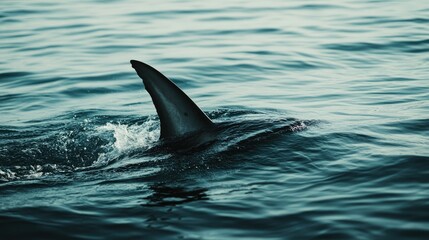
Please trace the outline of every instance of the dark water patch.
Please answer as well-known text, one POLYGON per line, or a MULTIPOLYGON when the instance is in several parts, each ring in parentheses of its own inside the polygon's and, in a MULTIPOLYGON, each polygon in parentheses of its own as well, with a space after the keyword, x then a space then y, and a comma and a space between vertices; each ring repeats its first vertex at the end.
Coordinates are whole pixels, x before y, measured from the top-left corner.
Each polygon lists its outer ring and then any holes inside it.
POLYGON ((139 17, 146 16, 167 16, 174 17, 178 15, 190 15, 207 14, 216 13, 221 11, 221 9, 181 9, 183 10, 178 10, 158 11, 149 11, 139 12, 129 13, 130 16, 141 16, 139 17))
POLYGON ((35 31, 42 31, 59 30, 68 30, 73 29, 86 28, 91 26, 93 25, 85 24, 72 24, 68 25, 64 25, 54 26, 44 27, 36 28, 35 31))
POLYGON ((62 77, 49 77, 43 78, 41 77, 36 80, 37 79, 24 81, 27 83, 22 82, 22 85, 33 86, 39 85, 56 83, 60 82, 66 84, 69 79, 70 78, 62 77))
POLYGON ((3 37, 8 38, 14 39, 19 38, 21 38, 30 37, 34 35, 31 33, 22 33, 20 34, 9 34, 6 36, 3 37))
POLYGON ((428 50, 429 44, 429 39, 423 39, 425 40, 409 41, 398 41, 390 42, 385 44, 377 43, 370 43, 366 42, 349 44, 327 44, 321 45, 325 48, 336 50, 347 51, 377 51, 396 50, 400 50, 404 52, 423 52, 428 50))
POLYGON ((24 217, 16 216, 8 216, 2 215, 0 218, 0 222, 3 227, 2 228, 3 236, 7 239, 12 239, 18 237, 26 238, 31 237, 35 239, 39 239, 48 238, 53 239, 66 237, 58 231, 53 231, 54 227, 47 227, 42 224, 38 223, 28 220, 24 217), (22 232, 22 229, 26 229, 25 233, 22 232))
POLYGON ((244 52, 246 53, 258 56, 263 55, 279 55, 283 56, 283 54, 279 52, 270 51, 266 50, 260 50, 256 51, 248 51, 244 52))
POLYGON ((429 19, 427 18, 416 17, 414 18, 406 18, 402 19, 392 18, 387 18, 371 17, 373 18, 368 17, 365 19, 369 19, 366 21, 361 21, 354 23, 356 24, 365 26, 370 25, 386 24, 397 23, 401 24, 406 23, 411 23, 422 24, 429 23, 429 19))
POLYGON ((51 51, 43 50, 45 51, 40 51, 42 52, 32 54, 32 57, 38 57, 51 56, 56 54, 57 52, 58 54, 58 51, 50 50, 51 51))
MULTIPOLYGON (((101 39, 111 39, 109 38, 115 39, 119 38, 128 39, 137 39, 142 37, 141 33, 129 33, 125 32, 117 33, 109 33, 110 30, 107 28, 96 28, 98 29, 93 29, 89 32, 94 33, 101 32, 95 36, 96 38, 101 39)), ((147 33, 145 36, 146 37, 150 37, 147 33)))
POLYGON ((21 22, 20 20, 12 18, 7 17, 2 19, 1 18, 0 22, 5 23, 17 23, 21 22))
MULTIPOLYGON (((383 188, 387 186, 391 186, 396 184, 406 186, 412 183, 416 184, 423 183, 429 174, 427 170, 423 168, 428 157, 412 155, 396 156, 382 155, 374 153, 373 159, 370 166, 362 166, 345 171, 337 172, 329 172, 328 177, 324 179, 317 184, 312 185, 311 187, 318 187, 330 185, 338 185, 350 187, 354 187, 358 192, 360 188, 370 187, 378 187, 383 188), (383 159, 389 159, 384 164, 379 162, 383 159), (367 179, 371 179, 371 181, 367 181, 367 179)), ((383 192, 378 194, 380 198, 391 198, 383 192)), ((367 197, 362 197, 363 201, 369 201, 367 197)), ((400 193, 402 198, 408 198, 400 193)))
POLYGON ((429 231, 423 226, 421 227, 410 227, 408 230, 406 227, 402 228, 389 228, 385 231, 388 232, 386 235, 391 235, 392 238, 397 237, 401 238, 414 239, 422 239, 426 238, 429 234, 429 231))
POLYGON ((21 94, 7 94, 3 95, 0 95, 0 99, 1 101, 0 105, 4 111, 12 110, 17 109, 17 104, 14 102, 18 99, 21 99, 23 95, 21 94))
POLYGON ((246 20, 250 20, 251 18, 244 16, 213 16, 215 17, 210 17, 198 19, 200 20, 199 21, 219 22, 223 22, 223 21, 227 22, 229 21, 246 20))
POLYGON ((380 83, 387 82, 407 82, 412 83, 413 81, 417 81, 418 83, 418 80, 413 78, 407 77, 396 77, 392 76, 386 77, 382 76, 378 78, 367 79, 364 81, 369 82, 382 82, 380 83))
POLYGON ((413 102, 417 101, 419 101, 414 98, 413 98, 409 97, 411 98, 401 99, 395 99, 389 100, 381 99, 376 101, 372 100, 369 102, 364 104, 373 105, 386 105, 386 106, 390 105, 401 104, 413 102))
POLYGON ((29 112, 37 110, 44 109, 46 106, 42 104, 29 104, 24 107, 22 107, 19 109, 23 112, 29 112))
MULTIPOLYGON (((283 31, 282 29, 278 28, 237 28, 235 29, 228 29, 206 30, 186 30, 178 31, 174 33, 173 34, 177 36, 192 36, 196 35, 201 36, 223 36, 242 35, 265 34, 278 33, 282 33, 283 31)), ((152 35, 151 38, 161 38, 165 36, 159 35, 152 35)), ((225 47, 229 45, 227 45, 217 45, 217 47, 225 47)), ((186 41, 189 42, 189 40, 186 41)))
POLYGON ((313 69, 322 67, 322 64, 321 66, 319 62, 318 64, 307 62, 309 61, 292 61, 294 62, 289 61, 287 62, 279 62, 278 65, 279 65, 283 68, 290 69, 299 69, 303 70, 309 69, 313 69))
POLYGON ((300 5, 289 9, 295 9, 312 10, 322 10, 339 9, 347 9, 347 7, 342 5, 324 4, 302 4, 304 5, 300 5))
MULTIPOLYGON (((80 36, 83 38, 87 39, 89 38, 99 39, 103 39, 107 38, 102 36, 107 32, 111 30, 107 28, 102 28, 98 26, 95 28, 76 28, 71 31, 63 33, 61 33, 65 35, 63 36, 72 36, 70 37, 80 36)), ((121 35, 116 35, 116 39, 118 37, 120 37, 125 39, 129 37, 121 35)), ((112 34, 108 34, 112 37, 113 39, 112 34)))
POLYGON ((429 156, 409 155, 404 155, 402 156, 390 156, 386 159, 390 159, 389 164, 387 164, 380 169, 381 170, 373 173, 378 177, 381 177, 382 181, 376 182, 382 186, 388 184, 403 184, 407 186, 411 183, 416 184, 420 183, 424 183, 429 176, 429 170, 426 169, 426 164, 429 159, 429 156))
POLYGON ((423 88, 419 86, 409 86, 411 87, 405 86, 393 86, 389 87, 384 87, 386 88, 382 90, 384 91, 375 90, 377 91, 368 91, 368 94, 371 95, 404 95, 404 93, 411 95, 426 93, 429 88, 423 88))
POLYGON ((24 207, 2 214, 1 218, 2 226, 7 226, 3 236, 7 238, 16 238, 14 237, 26 238, 30 237, 34 239, 106 239, 110 239, 139 238, 143 236, 154 236, 164 238, 180 237, 180 234, 173 228, 165 227, 159 228, 163 221, 172 221, 178 218, 176 212, 173 216, 169 212, 159 215, 155 211, 151 213, 145 212, 143 208, 121 208, 116 211, 109 211, 104 208, 94 206, 93 210, 80 210, 81 207, 67 208, 61 207, 55 206, 24 207), (61 221, 49 218, 52 214, 61 218, 61 221), (130 221, 121 222, 124 216, 130 216, 130 221), (27 231, 20 231, 16 226, 26 227, 27 231), (99 231, 103 232, 103 236, 93 238, 101 233, 99 231), (95 228, 89 228, 85 226, 98 226, 95 228), (95 211, 99 211, 98 215, 95 211))
POLYGON ((241 29, 223 30, 217 30, 209 34, 218 35, 232 35, 236 34, 240 35, 247 34, 269 33, 277 33, 282 31, 281 29, 275 28, 258 28, 254 29, 241 29))
POLYGON ((410 119, 394 122, 383 124, 383 126, 389 128, 389 132, 396 133, 417 133, 429 131, 429 119, 425 119, 424 118, 420 119, 410 119))
POLYGON ((406 52, 413 53, 424 53, 429 52, 429 48, 423 48, 419 49, 411 49, 406 52))
POLYGON ((406 23, 408 22, 421 24, 425 23, 429 23, 429 18, 411 18, 407 19, 400 19, 390 20, 394 22, 406 23))
POLYGON ((18 9, 14 10, 8 10, 3 12, 4 15, 9 16, 15 16, 28 15, 41 14, 49 12, 49 11, 44 10, 28 9, 18 9))
POLYGON ((0 80, 4 80, 22 77, 23 77, 33 74, 30 72, 2 72, 4 73, 0 73, 0 80))

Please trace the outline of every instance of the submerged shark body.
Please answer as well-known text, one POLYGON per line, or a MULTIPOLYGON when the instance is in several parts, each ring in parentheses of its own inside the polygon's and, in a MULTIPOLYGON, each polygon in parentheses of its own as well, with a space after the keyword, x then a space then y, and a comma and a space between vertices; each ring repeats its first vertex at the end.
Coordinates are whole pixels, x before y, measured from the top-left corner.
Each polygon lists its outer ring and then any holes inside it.
POLYGON ((163 139, 173 139, 191 134, 191 133, 204 131, 212 129, 214 125, 208 116, 175 84, 161 73, 152 67, 144 63, 135 60, 131 60, 131 65, 136 71, 138 75, 143 81, 145 88, 150 95, 154 104, 160 120, 161 131, 160 138, 163 139))

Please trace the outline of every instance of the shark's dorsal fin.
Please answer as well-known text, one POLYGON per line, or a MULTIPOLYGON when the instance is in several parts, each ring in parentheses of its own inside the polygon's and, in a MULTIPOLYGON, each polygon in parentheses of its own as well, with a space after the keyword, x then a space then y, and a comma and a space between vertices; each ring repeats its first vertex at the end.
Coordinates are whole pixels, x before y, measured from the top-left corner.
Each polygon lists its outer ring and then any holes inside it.
POLYGON ((135 60, 131 60, 131 65, 136 71, 138 75, 143 81, 145 88, 150 95, 154 104, 160 120, 161 126, 161 133, 160 138, 170 138, 179 137, 191 132, 200 131, 210 127, 214 124, 209 118, 185 93, 170 80, 154 68, 144 63, 135 60))

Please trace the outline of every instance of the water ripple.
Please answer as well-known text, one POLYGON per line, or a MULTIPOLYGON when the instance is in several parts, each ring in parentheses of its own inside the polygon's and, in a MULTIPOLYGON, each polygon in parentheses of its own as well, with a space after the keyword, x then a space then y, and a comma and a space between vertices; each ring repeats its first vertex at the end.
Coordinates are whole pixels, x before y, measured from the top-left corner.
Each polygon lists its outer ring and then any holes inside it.
POLYGON ((380 43, 370 43, 366 42, 347 44, 326 44, 322 47, 335 50, 348 51, 360 51, 358 52, 365 51, 377 51, 384 50, 382 51, 395 50, 399 50, 404 52, 415 53, 425 52, 429 50, 429 39, 423 39, 425 40, 407 41, 403 41, 389 42, 384 44, 380 43))

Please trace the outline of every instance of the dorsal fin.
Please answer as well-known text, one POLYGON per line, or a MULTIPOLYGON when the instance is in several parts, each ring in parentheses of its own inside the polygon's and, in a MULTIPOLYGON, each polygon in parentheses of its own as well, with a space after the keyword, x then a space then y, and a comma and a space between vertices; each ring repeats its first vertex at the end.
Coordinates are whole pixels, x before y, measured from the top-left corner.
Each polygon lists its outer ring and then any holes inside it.
POLYGON ((143 81, 145 88, 150 95, 154 104, 160 120, 161 126, 161 133, 160 138, 171 138, 178 137, 191 132, 198 131, 208 128, 214 124, 209 118, 185 93, 170 80, 154 68, 144 63, 135 60, 131 60, 131 65, 136 71, 138 75, 143 81))

